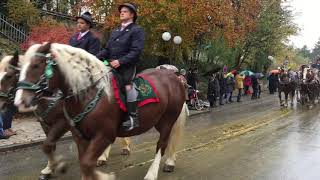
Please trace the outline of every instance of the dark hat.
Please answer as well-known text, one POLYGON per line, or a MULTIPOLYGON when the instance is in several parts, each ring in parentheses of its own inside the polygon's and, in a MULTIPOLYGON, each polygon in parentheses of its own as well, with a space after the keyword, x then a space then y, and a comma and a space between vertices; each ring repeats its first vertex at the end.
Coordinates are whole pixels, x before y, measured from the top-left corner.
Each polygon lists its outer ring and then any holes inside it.
POLYGON ((76 17, 76 21, 77 20, 80 18, 86 21, 90 26, 91 29, 93 26, 93 21, 91 15, 91 13, 90 12, 86 12, 82 14, 81 15, 76 17))
POLYGON ((127 7, 133 14, 134 12, 134 23, 136 21, 137 17, 137 9, 135 5, 131 3, 125 3, 123 4, 118 7, 118 11, 120 12, 123 7, 127 7))

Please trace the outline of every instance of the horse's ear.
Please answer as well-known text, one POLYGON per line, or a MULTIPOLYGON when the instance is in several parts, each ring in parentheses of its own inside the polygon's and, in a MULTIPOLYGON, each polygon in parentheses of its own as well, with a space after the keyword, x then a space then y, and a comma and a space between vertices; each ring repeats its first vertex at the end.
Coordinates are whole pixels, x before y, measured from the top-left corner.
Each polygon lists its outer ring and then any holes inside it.
POLYGON ((12 59, 10 60, 10 64, 14 66, 18 66, 19 58, 19 53, 17 49, 14 54, 12 59))
POLYGON ((50 52, 51 44, 52 44, 50 41, 46 43, 40 47, 38 51, 46 54, 50 52))

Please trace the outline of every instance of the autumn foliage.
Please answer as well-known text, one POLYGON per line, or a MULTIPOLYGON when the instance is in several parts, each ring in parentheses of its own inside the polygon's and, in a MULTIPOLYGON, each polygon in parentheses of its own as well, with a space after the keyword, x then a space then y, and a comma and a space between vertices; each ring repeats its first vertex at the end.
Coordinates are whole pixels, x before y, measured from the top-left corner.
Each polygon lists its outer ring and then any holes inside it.
POLYGON ((57 21, 47 18, 42 20, 39 24, 33 27, 32 27, 30 35, 29 35, 27 41, 22 44, 21 45, 21 49, 25 50, 29 48, 32 44, 39 43, 47 42, 48 41, 67 44, 74 31, 67 28, 64 24, 56 22, 57 21))
MULTIPOLYGON (((138 22, 145 30, 147 35, 146 44, 146 51, 151 54, 167 55, 164 50, 166 46, 171 46, 166 49, 172 49, 173 43, 169 44, 165 44, 161 38, 161 34, 166 31, 170 32, 173 36, 178 35, 182 37, 183 42, 178 48, 178 52, 181 56, 182 49, 185 52, 190 52, 196 48, 197 44, 201 43, 203 44, 223 36, 229 46, 232 47, 239 42, 243 41, 247 33, 253 31, 256 25, 256 19, 259 13, 261 5, 260 0, 225 0, 221 1, 193 0, 132 0, 132 2, 137 5, 139 17, 138 22)), ((105 0, 87 0, 86 4, 98 17, 104 12, 106 18, 104 22, 104 28, 108 31, 119 25, 119 19, 118 6, 122 3, 128 1, 119 0, 115 0, 111 3, 107 4, 103 11, 101 11, 101 5, 105 0)))

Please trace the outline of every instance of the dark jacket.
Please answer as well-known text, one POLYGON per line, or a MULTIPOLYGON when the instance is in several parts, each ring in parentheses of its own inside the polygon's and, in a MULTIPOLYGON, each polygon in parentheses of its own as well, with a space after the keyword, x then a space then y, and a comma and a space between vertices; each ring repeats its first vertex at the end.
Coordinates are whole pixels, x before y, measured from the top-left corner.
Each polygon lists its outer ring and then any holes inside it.
POLYGON ((258 79, 253 75, 251 76, 252 82, 252 87, 253 89, 257 89, 259 84, 258 83, 258 79))
POLYGON ((139 60, 139 57, 142 52, 144 48, 145 35, 144 31, 141 27, 134 23, 128 25, 122 32, 119 27, 114 30, 113 30, 105 48, 101 51, 98 53, 97 57, 101 60, 106 59, 119 60, 119 61, 121 65, 120 68, 122 65, 129 66, 136 65, 139 60))
POLYGON ((225 91, 226 93, 230 93, 233 92, 233 91, 235 87, 235 81, 233 77, 229 76, 226 78, 226 87, 225 91))
POLYGON ((211 95, 218 96, 219 98, 220 92, 220 87, 219 82, 217 78, 216 78, 209 80, 208 84, 208 88, 207 95, 209 96, 213 96, 211 95))
POLYGON ((98 38, 94 36, 92 32, 90 30, 88 33, 83 36, 80 40, 77 40, 79 33, 74 34, 69 41, 69 45, 71 45, 71 46, 83 49, 92 54, 95 55, 99 52, 101 47, 100 46, 100 42, 98 38))

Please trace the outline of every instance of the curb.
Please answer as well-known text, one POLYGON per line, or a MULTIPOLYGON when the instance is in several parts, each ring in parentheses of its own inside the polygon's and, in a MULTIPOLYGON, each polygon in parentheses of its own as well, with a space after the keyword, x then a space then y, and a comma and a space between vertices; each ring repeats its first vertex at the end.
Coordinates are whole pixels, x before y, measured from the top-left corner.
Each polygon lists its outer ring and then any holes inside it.
MULTIPOLYGON (((36 146, 42 145, 45 140, 46 139, 41 139, 43 140, 39 140, 30 142, 15 144, 10 145, 6 145, 2 147, 0 147, 0 153, 3 153, 11 151, 15 151, 21 149, 23 149, 36 146)), ((190 114, 189 117, 193 117, 194 116, 211 112, 210 110, 206 110, 200 111, 191 110, 189 111, 194 111, 195 113, 190 114)), ((72 139, 72 137, 71 135, 67 135, 58 140, 58 142, 70 140, 72 139)))
POLYGON ((208 108, 207 110, 198 111, 194 110, 190 110, 188 111, 193 111, 196 113, 190 113, 189 117, 191 117, 202 114, 210 113, 212 111, 208 108))
MULTIPOLYGON (((0 153, 3 153, 11 151, 15 151, 21 149, 23 149, 36 146, 42 145, 45 140, 44 138, 43 140, 39 140, 31 142, 22 143, 16 144, 8 145, 1 147, 0 148, 0 153)), ((66 135, 68 136, 65 136, 58 140, 58 142, 65 141, 72 139, 72 136, 70 135, 66 135)))

